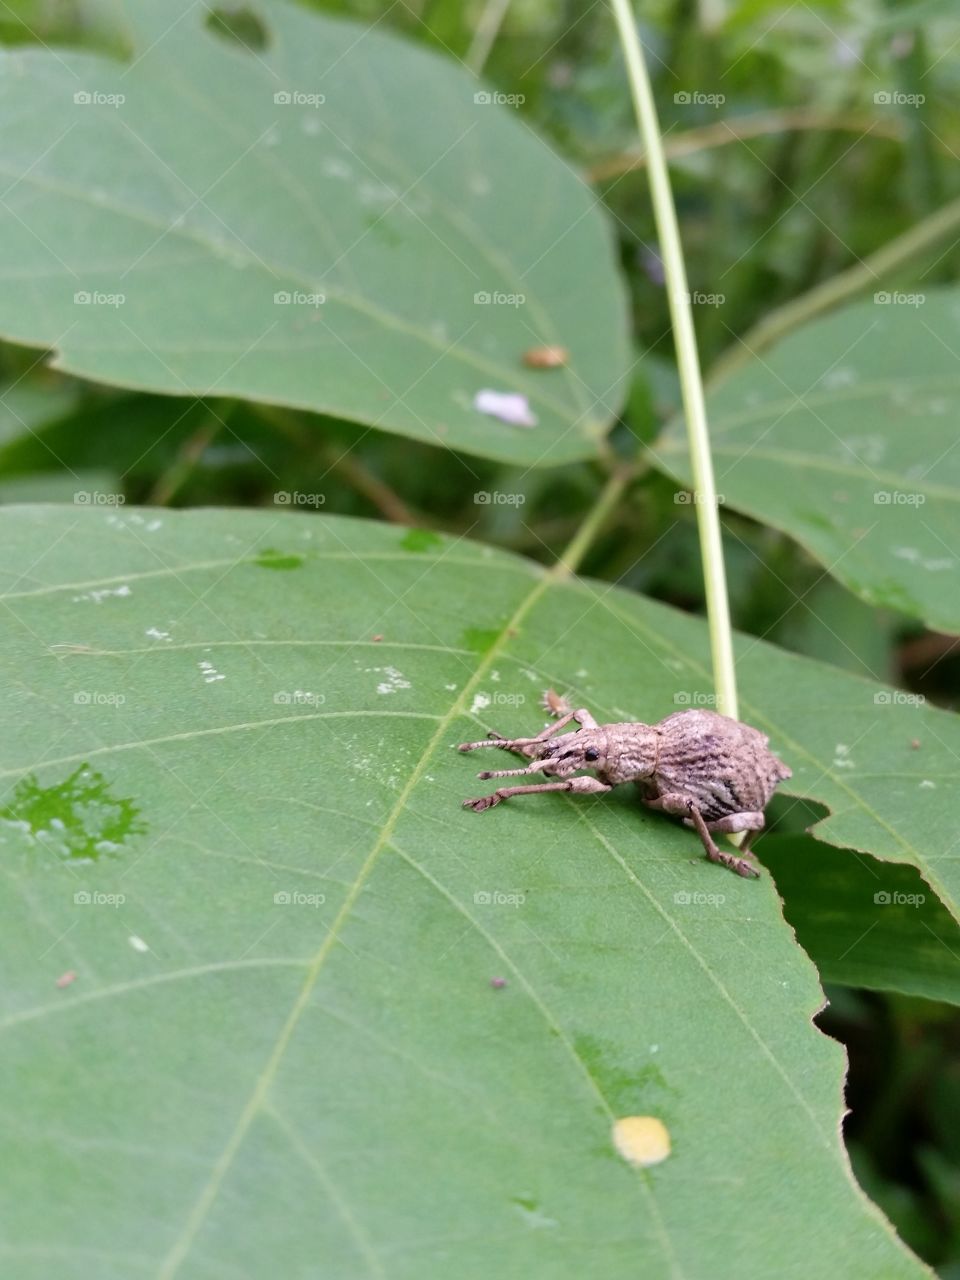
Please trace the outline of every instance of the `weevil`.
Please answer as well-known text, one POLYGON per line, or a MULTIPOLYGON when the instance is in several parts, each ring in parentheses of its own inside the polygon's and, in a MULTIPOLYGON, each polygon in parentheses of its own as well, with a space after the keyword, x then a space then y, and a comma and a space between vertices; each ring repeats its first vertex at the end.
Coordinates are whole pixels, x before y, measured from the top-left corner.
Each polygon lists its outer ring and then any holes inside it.
POLYGON ((719 848, 710 833, 749 832, 748 841, 765 826, 764 810, 778 783, 791 777, 791 771, 768 747, 768 737, 750 726, 710 710, 689 709, 669 715, 655 724, 632 722, 599 724, 586 708, 573 709, 551 690, 544 695, 544 705, 558 719, 534 737, 508 738, 492 732, 486 740, 460 744, 461 753, 491 746, 519 754, 533 762, 523 769, 484 771, 477 776, 484 779, 540 774, 560 780, 499 788, 490 795, 462 802, 479 813, 513 796, 558 791, 581 795, 604 793, 625 782, 634 782, 646 807, 683 818, 683 823, 697 831, 708 858, 745 877, 760 875, 755 863, 719 848), (555 736, 573 721, 578 729, 555 736))

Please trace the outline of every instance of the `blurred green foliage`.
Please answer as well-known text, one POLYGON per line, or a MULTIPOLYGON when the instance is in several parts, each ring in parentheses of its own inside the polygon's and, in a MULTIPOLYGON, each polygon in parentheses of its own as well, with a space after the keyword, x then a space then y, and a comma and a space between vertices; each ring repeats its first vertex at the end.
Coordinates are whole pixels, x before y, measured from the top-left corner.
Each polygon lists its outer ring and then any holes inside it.
MULTIPOLYGON (((960 14, 953 0, 828 0, 796 6, 764 0, 653 0, 641 6, 643 33, 672 168, 691 289, 724 299, 696 311, 704 369, 766 314, 868 255, 960 192, 960 14)), ((277 489, 322 488, 326 512, 397 518, 493 542, 549 563, 576 529, 604 480, 600 467, 589 462, 555 471, 509 469, 328 419, 225 401, 204 402, 123 392, 67 380, 46 367, 42 354, 6 346, 0 354, 0 500, 65 499, 91 475, 123 492, 129 503, 266 506, 277 489), (523 505, 478 506, 474 492, 497 489, 524 495, 523 505)), ((668 313, 644 171, 635 167, 635 132, 621 59, 607 7, 573 0, 513 0, 499 24, 496 0, 313 0, 312 7, 385 25, 456 58, 476 62, 485 24, 491 45, 483 76, 504 93, 523 95, 522 118, 595 183, 596 196, 609 210, 631 294, 638 360, 632 394, 612 445, 625 456, 654 435, 678 405, 668 313)), ((960 1022, 953 1007, 835 986, 820 1025, 846 1042, 851 1054, 849 1142, 856 1173, 910 1245, 948 1277, 960 1277, 960 1022)), ((727 511, 723 522, 735 626, 831 664, 873 671, 949 706, 958 702, 955 642, 859 603, 784 536, 727 511)), ((584 571, 695 611, 704 607, 694 509, 674 502, 675 486, 650 469, 590 552, 584 571)), ((122 52, 125 41, 106 4, 82 6, 74 0, 7 0, 0 8, 0 42, 77 44, 122 52)), ((883 287, 932 285, 957 280, 960 246, 945 244, 883 287)), ((256 44, 258 29, 241 5, 223 4, 215 21, 222 35, 256 44)), ((779 807, 778 834, 801 832, 810 816, 796 805, 779 807)))

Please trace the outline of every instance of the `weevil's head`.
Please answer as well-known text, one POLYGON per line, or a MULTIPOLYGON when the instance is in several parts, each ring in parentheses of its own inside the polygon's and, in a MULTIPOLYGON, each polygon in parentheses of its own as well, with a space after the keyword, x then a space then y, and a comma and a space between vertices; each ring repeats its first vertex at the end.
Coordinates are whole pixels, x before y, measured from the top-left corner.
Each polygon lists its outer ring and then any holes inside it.
POLYGON ((602 772, 606 765, 608 750, 608 736, 604 728, 593 729, 581 729, 577 732, 564 734, 547 740, 540 746, 537 757, 541 762, 541 771, 548 776, 565 778, 583 769, 593 773, 602 772))
POLYGON ((545 775, 565 778, 580 770, 586 770, 613 784, 650 777, 657 769, 659 748, 658 734, 654 727, 640 723, 604 725, 594 729, 585 729, 546 740, 539 749, 538 759, 542 762, 541 770, 545 775))

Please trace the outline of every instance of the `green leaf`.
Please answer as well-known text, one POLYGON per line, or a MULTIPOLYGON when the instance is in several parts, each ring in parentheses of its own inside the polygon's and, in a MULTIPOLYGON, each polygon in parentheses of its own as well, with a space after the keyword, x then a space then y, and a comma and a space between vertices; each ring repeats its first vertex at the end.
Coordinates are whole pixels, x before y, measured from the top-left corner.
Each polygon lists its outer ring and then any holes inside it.
MULTIPOLYGON (((960 451, 956 450, 954 424, 960 409, 960 377, 952 341, 960 316, 960 290, 944 289, 921 294, 877 294, 889 302, 856 304, 798 331, 719 385, 708 401, 718 489, 728 504, 790 534, 845 585, 871 604, 888 606, 949 632, 960 631, 957 546, 960 541, 960 451)), ((685 484, 691 482, 683 425, 675 421, 655 447, 662 468, 685 484)))
POLYGON ((874 859, 825 845, 807 836, 772 836, 762 841, 762 858, 774 875, 784 902, 785 915, 825 981, 879 990, 890 990, 960 1005, 960 928, 913 867, 878 863, 874 859))
POLYGON ((122 0, 132 48, 128 64, 85 52, 18 49, 0 57, 0 108, 11 122, 0 147, 5 200, 0 212, 0 268, 7 280, 30 281, 0 298, 0 332, 14 341, 54 347, 58 367, 104 382, 180 395, 210 393, 307 408, 474 454, 537 465, 591 456, 620 404, 628 359, 625 297, 614 266, 610 231, 590 190, 520 120, 515 108, 502 105, 452 61, 385 33, 277 3, 255 5, 268 37, 264 51, 249 50, 203 26, 205 8, 188 0, 122 0), (533 429, 508 425, 472 407, 482 389, 524 393, 539 422, 533 429), (523 352, 546 342, 569 348, 570 366, 544 371, 524 367, 523 352))
MULTIPOLYGON (((451 749, 491 727, 511 732, 540 726, 539 691, 550 683, 607 718, 656 718, 704 696, 708 644, 703 623, 605 585, 561 581, 522 559, 457 540, 412 542, 402 528, 291 514, 28 508, 0 510, 6 614, 0 659, 4 975, 0 998, 7 1136, 18 1152, 0 1171, 8 1223, 4 1247, 21 1280, 163 1276, 318 1274, 391 1276, 702 1276, 723 1273, 766 1276, 774 1249, 786 1274, 900 1278, 926 1275, 853 1183, 841 1142, 843 1050, 810 1023, 823 998, 812 966, 784 922, 772 877, 747 882, 705 861, 692 832, 639 806, 627 787, 595 801, 536 795, 478 816, 459 803, 478 792, 477 762, 451 749), (632 1169, 612 1148, 615 1119, 650 1114, 668 1127, 673 1154, 649 1170, 632 1169)), ((766 728, 795 771, 794 791, 847 804, 835 823, 868 842, 916 838, 930 859, 954 844, 955 793, 874 794, 852 768, 831 769, 831 748, 842 730, 864 769, 897 752, 903 707, 875 705, 871 685, 745 639, 739 649, 746 717, 766 728)), ((957 731, 944 715, 920 712, 946 738, 957 731)))

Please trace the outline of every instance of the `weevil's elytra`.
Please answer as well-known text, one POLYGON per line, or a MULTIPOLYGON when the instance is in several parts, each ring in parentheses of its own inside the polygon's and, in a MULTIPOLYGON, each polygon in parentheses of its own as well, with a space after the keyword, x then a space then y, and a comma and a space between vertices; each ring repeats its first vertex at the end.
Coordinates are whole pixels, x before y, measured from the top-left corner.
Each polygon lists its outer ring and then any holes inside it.
POLYGON ((509 739, 493 733, 487 740, 459 745, 462 752, 491 746, 521 754, 533 762, 522 769, 481 772, 481 779, 541 774, 561 780, 500 788, 488 796, 464 801, 464 806, 481 812, 512 796, 558 791, 580 794, 600 794, 624 782, 635 782, 645 806, 679 817, 698 832, 708 858, 744 876, 758 876, 756 864, 717 847, 710 832, 750 832, 749 839, 766 824, 763 812, 778 783, 793 776, 790 769, 768 749, 768 738, 753 727, 711 711, 696 709, 677 712, 651 726, 637 721, 599 725, 587 709, 572 709, 549 689, 544 697, 544 706, 559 718, 535 737, 509 739), (580 728, 555 737, 571 721, 580 728), (571 776, 584 769, 594 776, 571 776))

